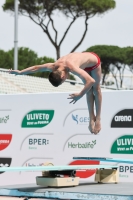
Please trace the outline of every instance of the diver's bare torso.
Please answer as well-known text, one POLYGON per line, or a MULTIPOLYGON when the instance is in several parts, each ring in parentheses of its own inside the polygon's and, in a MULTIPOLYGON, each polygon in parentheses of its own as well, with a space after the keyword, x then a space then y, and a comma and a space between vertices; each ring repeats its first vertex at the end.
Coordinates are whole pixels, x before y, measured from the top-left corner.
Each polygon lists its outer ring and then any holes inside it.
POLYGON ((79 67, 79 68, 83 69, 91 67, 97 64, 98 61, 96 56, 91 53, 87 52, 82 53, 74 52, 60 58, 54 63, 56 67, 57 66, 67 68, 71 71, 71 66, 79 67), (68 64, 69 63, 71 64, 68 64))

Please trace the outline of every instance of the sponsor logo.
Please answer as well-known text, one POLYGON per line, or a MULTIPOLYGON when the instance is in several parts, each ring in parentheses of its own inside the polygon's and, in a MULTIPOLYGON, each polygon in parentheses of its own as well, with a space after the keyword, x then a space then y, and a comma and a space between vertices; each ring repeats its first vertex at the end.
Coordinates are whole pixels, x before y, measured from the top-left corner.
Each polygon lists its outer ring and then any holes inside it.
POLYGON ((119 166, 119 172, 123 173, 130 172, 128 173, 133 173, 133 166, 119 166))
POLYGON ((114 116, 112 121, 111 123, 111 127, 114 128, 133 128, 133 109, 127 109, 123 110, 119 112, 114 116))
POLYGON ((0 151, 3 150, 8 147, 12 139, 12 134, 0 134, 0 151))
POLYGON ((88 134, 76 134, 68 138, 65 142, 63 146, 63 151, 68 150, 66 151, 71 151, 73 148, 73 152, 74 150, 77 151, 77 149, 82 150, 80 151, 85 151, 85 149, 87 149, 91 151, 93 151, 93 150, 95 147, 97 143, 97 141, 95 137, 93 140, 88 139, 88 134))
POLYGON ((114 119, 116 122, 119 121, 130 121, 128 122, 132 121, 132 116, 115 116, 114 119))
POLYGON ((111 153, 114 154, 133 154, 133 135, 126 135, 122 136, 116 139, 111 148, 111 153))
MULTIPOLYGON (((37 157, 29 158, 29 159, 25 161, 22 165, 24 167, 32 167, 39 166, 43 166, 48 162, 52 162, 50 161, 54 159, 53 158, 47 157, 47 154, 46 155, 46 157, 39 157, 41 158, 37 157)), ((31 172, 37 173, 37 171, 34 171, 32 170, 30 171, 25 171, 24 170, 24 174, 26 172, 30 173, 28 172, 31 172)), ((20 174, 23 173, 22 171, 21 173, 20 171, 20 174)))
MULTIPOLYGON (((88 178, 95 174, 96 173, 96 169, 91 169, 87 170, 79 170, 81 171, 76 170, 76 176, 82 178, 88 178)), ((72 161, 69 165, 99 165, 100 163, 100 161, 96 161, 82 160, 74 160, 76 161, 72 161)))
POLYGON ((29 145, 29 149, 37 149, 38 146, 44 146, 49 145, 49 140, 42 138, 29 138, 28 141, 29 145))
POLYGON ((24 128, 41 128, 48 125, 52 120, 54 115, 54 110, 34 110, 30 112, 26 114, 26 115, 23 119, 21 127, 24 128))
POLYGON ((76 148, 81 149, 88 148, 92 148, 90 149, 94 148, 94 147, 96 144, 96 140, 92 140, 91 142, 87 142, 83 143, 79 142, 75 143, 71 142, 68 142, 68 148, 76 148))
POLYGON ((133 165, 131 166, 123 165, 125 166, 121 165, 119 167, 119 177, 124 178, 128 178, 130 174, 133 174, 133 165))
POLYGON ((37 149, 38 151, 40 148, 40 151, 44 151, 44 148, 46 152, 51 151, 51 146, 53 147, 55 144, 55 140, 53 136, 55 134, 51 133, 32 133, 34 134, 30 134, 30 135, 25 137, 22 142, 20 146, 20 150, 24 149, 35 150, 37 149))
POLYGON ((76 109, 74 110, 67 114, 67 115, 64 120, 63 125, 64 126, 70 126, 70 124, 73 125, 73 129, 74 127, 77 128, 77 126, 84 125, 88 125, 89 123, 88 109, 76 109))
POLYGON ((44 166, 44 163, 35 164, 33 163, 25 163, 25 166, 28 167, 40 166, 44 166))
POLYGON ((89 122, 89 117, 82 116, 75 114, 77 115, 72 114, 72 119, 77 123, 75 124, 82 125, 90 123, 89 122))
POLYGON ((9 119, 9 115, 2 117, 0 117, 0 124, 7 123, 7 122, 9 119))
MULTIPOLYGON (((24 167, 31 167, 44 166, 44 163, 35 164, 35 163, 26 162, 24 165, 24 167)), ((24 171, 27 172, 37 172, 35 171, 24 171)), ((20 171, 20 173, 21 173, 21 172, 20 171)))
MULTIPOLYGON (((5 158, 1 157, 3 158, 0 157, 0 167, 10 167, 12 159, 13 158, 5 158)), ((0 172, 0 174, 5 172, 3 171, 4 172, 0 172)))

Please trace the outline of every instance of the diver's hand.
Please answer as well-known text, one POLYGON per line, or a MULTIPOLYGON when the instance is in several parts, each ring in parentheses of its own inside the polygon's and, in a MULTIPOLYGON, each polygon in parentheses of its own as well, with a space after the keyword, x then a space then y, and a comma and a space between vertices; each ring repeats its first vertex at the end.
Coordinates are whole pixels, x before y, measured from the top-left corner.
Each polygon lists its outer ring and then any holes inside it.
POLYGON ((20 74, 20 71, 18 70, 14 70, 10 69, 9 72, 9 74, 13 74, 18 75, 20 74))
POLYGON ((71 96, 67 98, 69 99, 73 99, 71 100, 73 101, 69 102, 75 104, 82 96, 81 97, 80 93, 74 93, 76 94, 72 94, 68 95, 71 96))

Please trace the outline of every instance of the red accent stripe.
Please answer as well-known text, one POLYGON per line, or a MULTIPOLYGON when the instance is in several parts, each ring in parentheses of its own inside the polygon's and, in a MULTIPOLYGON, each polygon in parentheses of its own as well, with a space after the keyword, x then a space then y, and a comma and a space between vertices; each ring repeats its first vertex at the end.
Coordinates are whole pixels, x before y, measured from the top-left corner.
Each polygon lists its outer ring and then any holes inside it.
POLYGON ((82 52, 85 53, 90 53, 96 56, 98 60, 98 63, 95 65, 91 67, 88 67, 84 69, 86 72, 89 72, 95 69, 99 66, 101 62, 99 56, 93 52, 82 52))

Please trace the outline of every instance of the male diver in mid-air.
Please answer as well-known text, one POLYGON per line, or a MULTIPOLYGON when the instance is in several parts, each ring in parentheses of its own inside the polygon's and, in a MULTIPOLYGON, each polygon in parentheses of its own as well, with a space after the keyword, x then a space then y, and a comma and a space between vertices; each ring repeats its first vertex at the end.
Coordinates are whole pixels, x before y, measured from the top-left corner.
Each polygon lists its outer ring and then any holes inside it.
POLYGON ((22 75, 34 73, 39 72, 50 71, 49 78, 50 83, 54 86, 57 87, 63 83, 67 78, 70 72, 80 77, 84 84, 84 88, 78 93, 70 94, 68 99, 72 99, 70 103, 75 103, 86 94, 87 103, 88 107, 90 120, 89 121, 89 128, 90 132, 96 134, 100 132, 101 128, 101 107, 102 97, 100 85, 101 73, 101 64, 100 59, 97 54, 96 54, 92 52, 85 52, 81 53, 75 52, 64 56, 60 58, 56 61, 53 63, 48 63, 40 65, 32 66, 20 71, 18 70, 10 70, 10 74, 22 75), (94 113, 94 102, 96 109, 96 113, 94 113))

